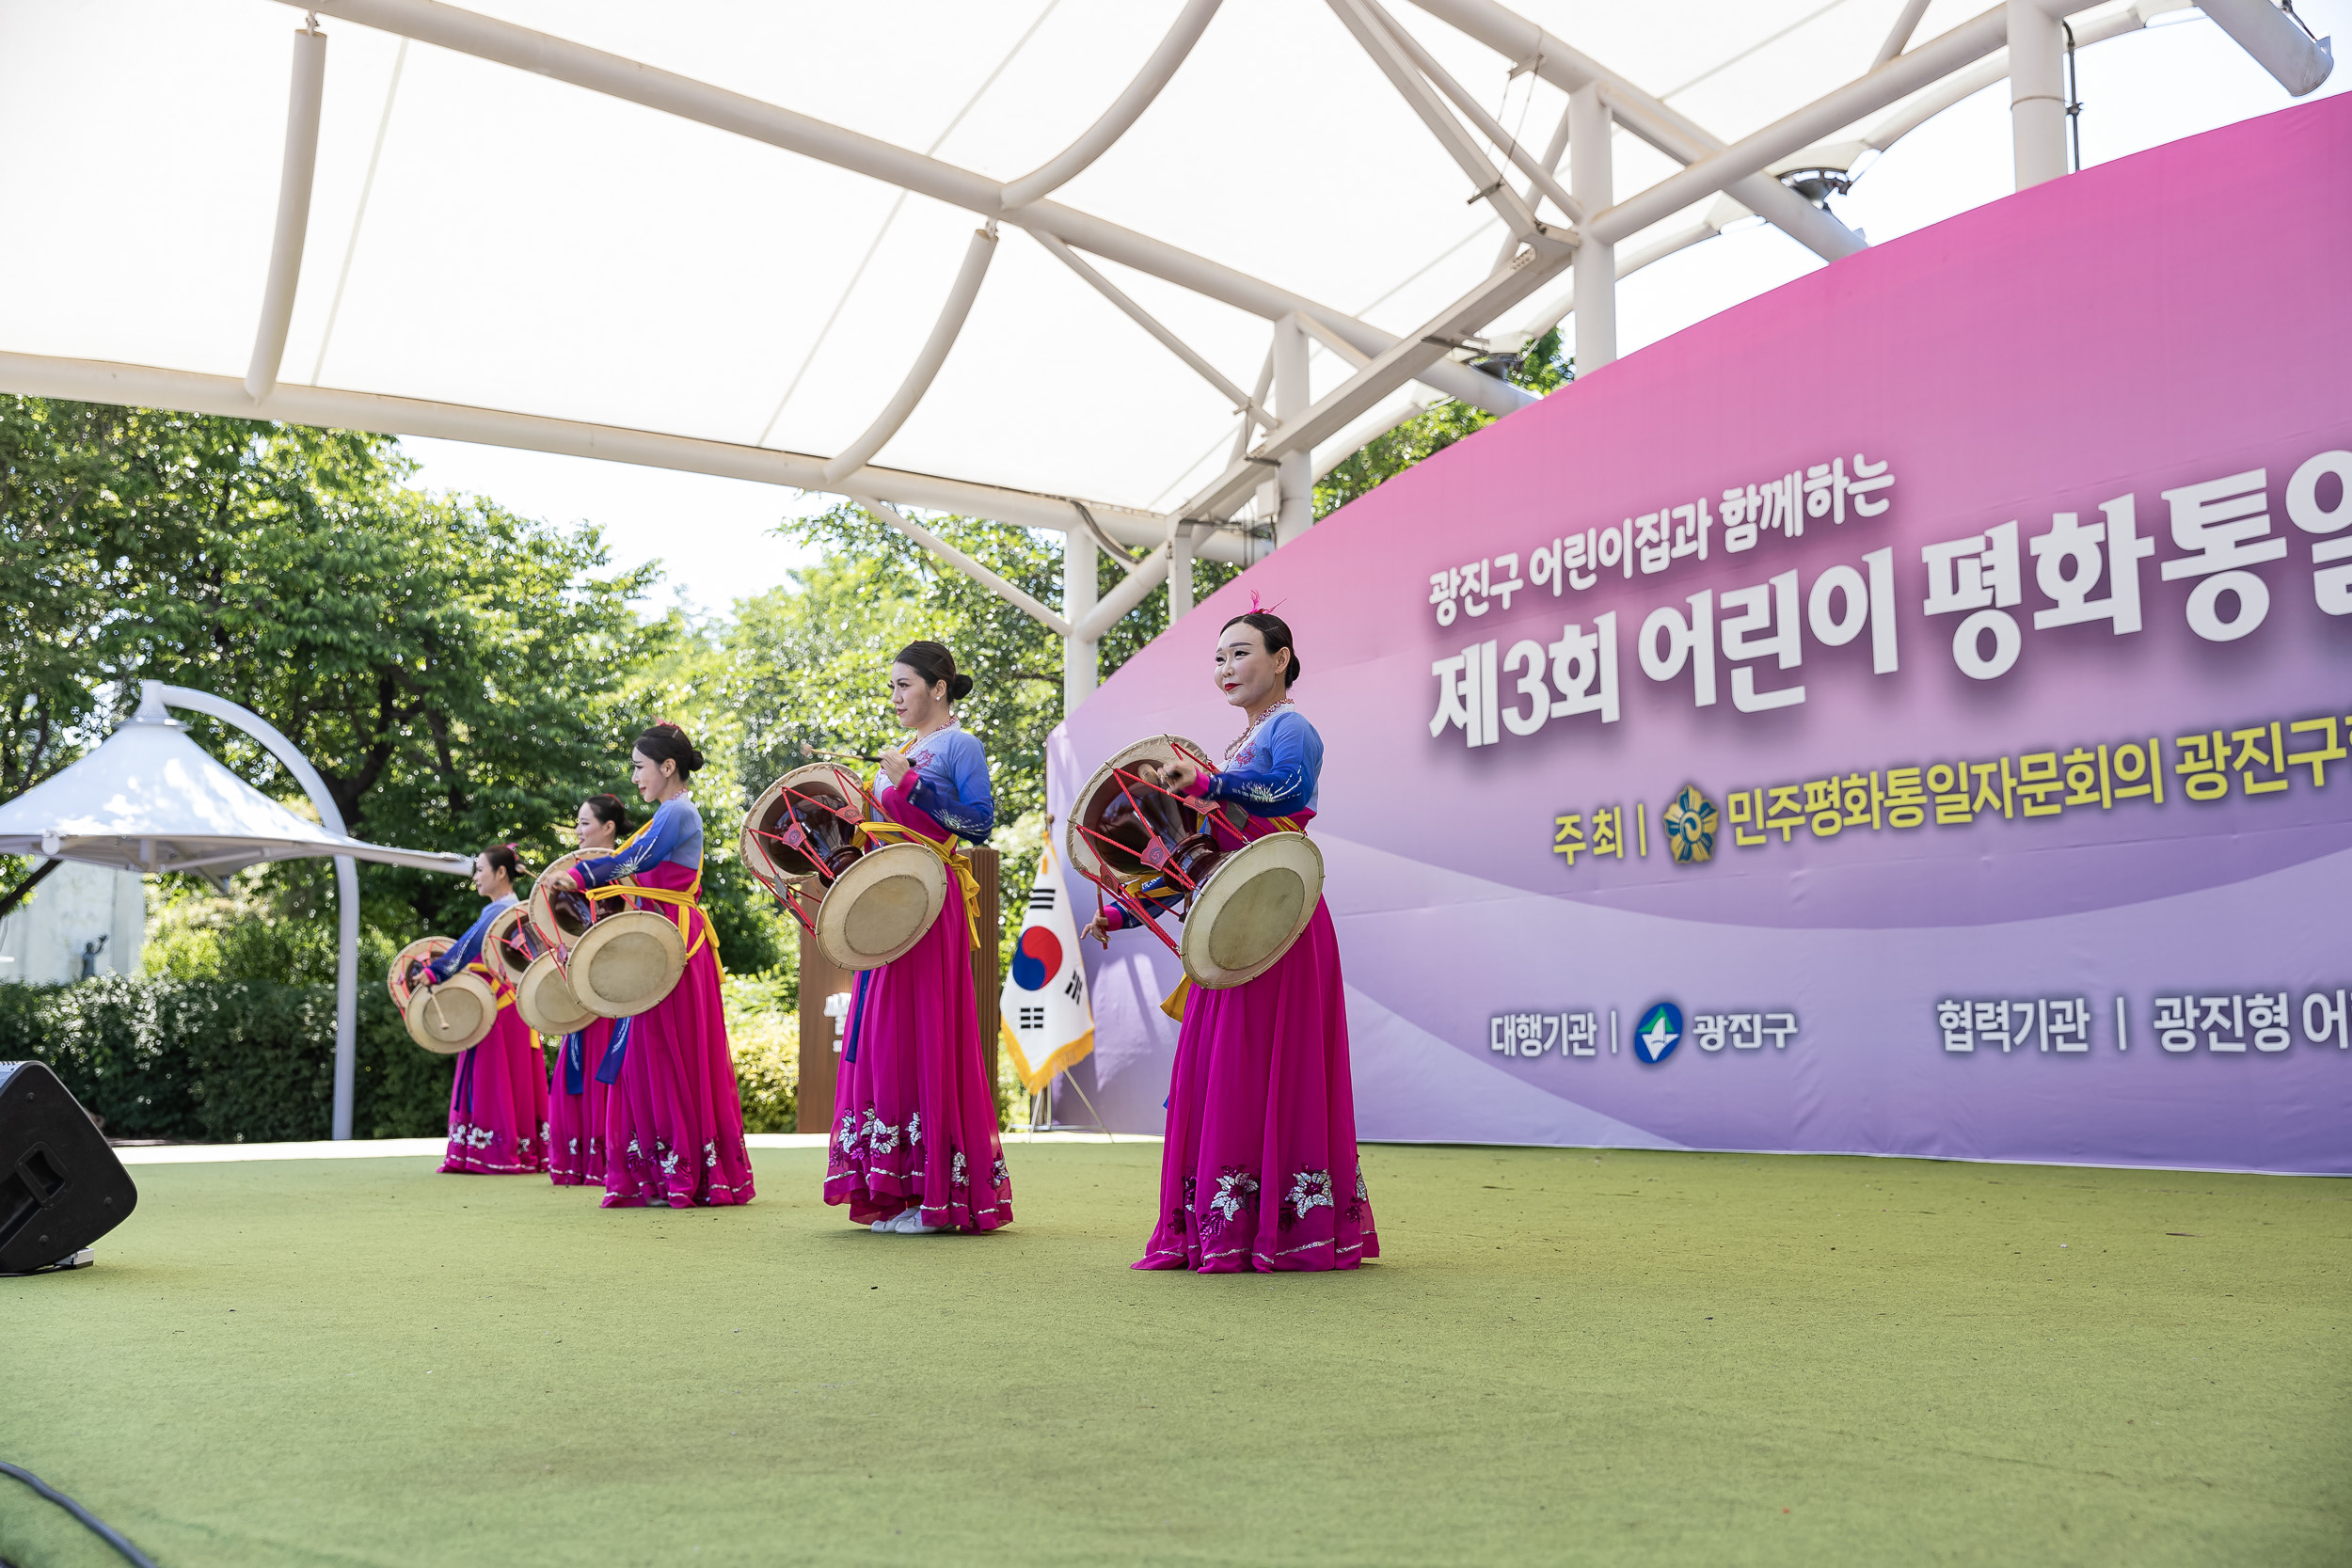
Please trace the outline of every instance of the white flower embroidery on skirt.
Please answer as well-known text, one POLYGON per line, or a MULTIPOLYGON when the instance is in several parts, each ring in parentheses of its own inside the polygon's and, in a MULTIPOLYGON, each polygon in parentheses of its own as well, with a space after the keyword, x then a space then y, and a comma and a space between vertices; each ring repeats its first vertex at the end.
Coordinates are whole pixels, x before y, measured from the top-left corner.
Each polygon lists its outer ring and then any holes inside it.
POLYGON ((1230 1169, 1218 1178, 1218 1192, 1210 1199, 1210 1208, 1217 1212, 1229 1223, 1238 1218, 1245 1208, 1253 1207, 1259 1184, 1254 1176, 1243 1170, 1230 1169))
POLYGON ((967 1162, 963 1152, 959 1150, 952 1153, 950 1176, 951 1186, 957 1188, 967 1187, 967 1162))
POLYGON ((866 1121, 861 1132, 871 1154, 892 1153, 898 1147, 900 1130, 898 1126, 882 1122, 876 1114, 874 1107, 870 1105, 866 1109, 866 1121))
POLYGON ((912 1114, 907 1124, 907 1134, 910 1145, 917 1145, 921 1142, 920 1115, 918 1111, 912 1114))
POLYGON ((991 1175, 992 1185, 999 1190, 1009 1185, 1009 1169, 1006 1162, 1001 1156, 993 1160, 991 1175))
POLYGON ((1295 1173, 1287 1198, 1295 1218, 1303 1220, 1311 1209, 1317 1207, 1334 1207, 1332 1178, 1327 1169, 1295 1173))

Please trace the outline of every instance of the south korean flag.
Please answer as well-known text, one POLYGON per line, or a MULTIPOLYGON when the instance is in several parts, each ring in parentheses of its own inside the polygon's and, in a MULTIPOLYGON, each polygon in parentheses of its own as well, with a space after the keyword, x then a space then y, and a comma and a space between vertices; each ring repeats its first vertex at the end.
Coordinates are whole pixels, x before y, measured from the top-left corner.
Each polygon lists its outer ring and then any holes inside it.
POLYGON ((1003 1041, 1028 1094, 1037 1095, 1055 1076, 1088 1056, 1093 1046, 1093 1023, 1078 941, 1053 847, 1049 844, 1041 856, 1001 996, 1000 1025, 1003 1041))

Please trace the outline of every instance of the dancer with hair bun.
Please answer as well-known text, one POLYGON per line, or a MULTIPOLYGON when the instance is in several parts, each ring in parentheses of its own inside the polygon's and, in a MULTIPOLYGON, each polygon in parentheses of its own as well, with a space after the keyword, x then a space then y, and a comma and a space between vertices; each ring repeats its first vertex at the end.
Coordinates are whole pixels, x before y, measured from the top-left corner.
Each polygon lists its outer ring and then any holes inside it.
POLYGON ((667 997, 615 1028, 620 1061, 607 1099, 603 1207, 730 1205, 749 1202, 755 1192, 731 1053, 726 1035, 713 928, 699 903, 704 840, 701 817, 690 793, 690 775, 705 764, 702 755, 679 726, 663 721, 641 734, 632 752, 632 779, 642 798, 656 807, 650 821, 622 849, 575 864, 570 875, 585 890, 630 878, 634 885, 680 895, 676 900, 641 900, 677 923, 688 953, 684 972, 667 997))
POLYGON ((987 1079, 971 973, 973 940, 968 862, 952 852, 955 842, 984 843, 993 827, 995 810, 987 760, 980 742, 961 727, 949 705, 974 688, 944 644, 923 640, 902 649, 891 668, 890 697, 898 723, 914 733, 907 744, 883 752, 876 803, 903 837, 927 844, 948 862, 946 901, 934 923, 905 955, 857 976, 835 1090, 836 1115, 823 1200, 849 1207, 851 1220, 882 1234, 923 1235, 947 1229, 985 1232, 1012 1219, 1009 1174, 1002 1153, 993 1087, 987 1079))
MULTIPOLYGON (((548 1168, 553 1185, 603 1185, 606 1166, 605 1125, 612 1077, 619 1063, 607 1068, 606 1059, 615 1028, 614 1020, 596 1018, 581 1031, 564 1036, 558 1043, 548 1091, 548 1168)), ((623 847, 628 825, 627 808, 616 795, 604 793, 590 797, 579 807, 575 827, 580 849, 611 851, 623 847)))
POLYGON ((458 1055, 449 1109, 447 1149, 441 1172, 471 1174, 527 1174, 546 1169, 548 1107, 546 1064, 538 1044, 516 1009, 514 990, 493 974, 482 956, 485 934, 494 918, 518 901, 515 883, 520 862, 514 845, 503 844, 480 851, 475 860, 472 881, 488 903, 457 942, 427 965, 431 980, 437 983, 466 970, 482 976, 497 997, 497 1010, 488 1036, 458 1055))
MULTIPOLYGON (((1239 986, 1216 990, 1193 986, 1185 997, 1168 1106, 1158 1222, 1136 1268, 1232 1273, 1351 1269, 1380 1252, 1368 1191, 1359 1165, 1343 978, 1334 927, 1320 898, 1302 935, 1272 967, 1239 986)), ((1314 815, 1323 753, 1320 736, 1289 699, 1301 672, 1291 629, 1279 617, 1255 610, 1226 623, 1215 652, 1216 683, 1228 703, 1244 709, 1248 724, 1225 752, 1226 768, 1203 773, 1180 761, 1161 775, 1168 788, 1200 800, 1232 802, 1248 815, 1238 834, 1218 813, 1206 819, 1228 850, 1273 832, 1302 831, 1314 815)), ((1121 910, 1109 905, 1083 932, 1107 944, 1107 933, 1133 924, 1121 910)))

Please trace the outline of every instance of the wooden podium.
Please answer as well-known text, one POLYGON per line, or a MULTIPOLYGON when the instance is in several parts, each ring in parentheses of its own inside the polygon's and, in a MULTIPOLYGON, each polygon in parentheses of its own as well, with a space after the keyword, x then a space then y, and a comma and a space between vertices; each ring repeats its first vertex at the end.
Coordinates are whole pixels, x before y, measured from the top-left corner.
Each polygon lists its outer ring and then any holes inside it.
MULTIPOLYGON (((834 1120, 834 1085, 849 998, 856 974, 834 966, 804 929, 799 941, 800 1018, 799 1072, 795 1129, 800 1132, 829 1132, 834 1120), (843 999, 829 1012, 827 999, 837 996, 843 999)), ((997 1083, 1001 1032, 999 1021, 1000 955, 1002 923, 998 852, 985 846, 968 849, 979 890, 977 924, 981 942, 971 958, 977 1020, 992 1096, 997 1083)))

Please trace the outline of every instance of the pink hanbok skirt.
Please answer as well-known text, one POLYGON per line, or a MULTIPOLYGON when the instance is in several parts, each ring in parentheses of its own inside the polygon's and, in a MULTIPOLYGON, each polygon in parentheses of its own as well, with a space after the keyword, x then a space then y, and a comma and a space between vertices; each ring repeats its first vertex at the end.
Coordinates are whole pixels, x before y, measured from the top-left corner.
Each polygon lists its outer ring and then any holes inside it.
POLYGON ((548 1085, 549 1126, 548 1166, 551 1181, 559 1185, 603 1185, 606 1168, 604 1137, 609 1088, 595 1076, 608 1048, 613 1029, 613 1021, 598 1019, 578 1037, 576 1045, 559 1038, 548 1085), (576 1079, 580 1088, 573 1093, 568 1086, 576 1079))
POLYGON ((528 1174, 545 1170, 548 1105, 545 1058, 536 1039, 514 1008, 511 991, 498 987, 501 1002, 490 1032, 484 1040, 457 1056, 449 1114, 447 1152, 440 1172, 473 1174, 528 1174))
MULTIPOLYGON (((628 1020, 624 1056, 606 1101, 603 1207, 733 1205, 750 1202, 755 1190, 720 990, 718 965, 707 915, 670 905, 647 904, 674 918, 688 913, 690 958, 675 988, 651 1009, 628 1020)), ((638 876, 644 885, 682 891, 696 882, 696 872, 666 862, 638 876)))
POLYGON ((965 896, 958 879, 950 874, 946 903, 930 929, 902 958, 861 975, 835 1088, 836 1117, 823 1192, 825 1203, 848 1206, 852 1222, 867 1224, 919 1207, 924 1224, 970 1231, 993 1230, 1012 1220, 1009 1180, 977 1022, 965 896))
POLYGON ((1224 990, 1192 988, 1186 1000, 1168 1105, 1158 1221, 1137 1269, 1253 1272, 1349 1270, 1379 1251, 1368 1190, 1359 1167, 1343 989, 1335 933, 1327 907, 1319 902, 1304 933, 1279 961, 1258 978, 1224 990))

